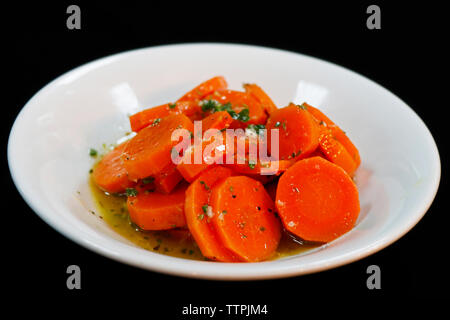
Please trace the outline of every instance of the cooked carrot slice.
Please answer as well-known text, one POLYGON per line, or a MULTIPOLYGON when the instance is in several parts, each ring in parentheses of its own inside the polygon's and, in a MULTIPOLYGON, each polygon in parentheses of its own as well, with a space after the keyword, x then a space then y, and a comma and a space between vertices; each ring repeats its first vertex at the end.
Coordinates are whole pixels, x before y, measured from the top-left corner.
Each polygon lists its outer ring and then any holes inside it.
POLYGON ((263 162, 259 160, 254 163, 249 161, 247 156, 244 164, 240 164, 236 161, 232 164, 227 164, 230 168, 234 170, 235 172, 247 175, 260 175, 264 173, 264 175, 269 176, 274 175, 278 175, 287 170, 290 166, 294 164, 294 161, 290 160, 278 160, 263 162))
POLYGON ((205 97, 205 100, 213 100, 218 102, 222 105, 229 103, 231 104, 231 108, 234 112, 239 113, 245 109, 247 109, 249 118, 247 121, 234 120, 230 127, 233 128, 243 128, 250 124, 266 124, 267 116, 260 102, 255 98, 251 95, 244 92, 231 90, 217 90, 212 94, 205 97))
POLYGON ((339 141, 347 150, 350 154, 356 163, 357 168, 360 165, 361 161, 358 149, 356 147, 342 129, 338 126, 332 121, 323 113, 318 109, 306 103, 302 103, 307 107, 307 109, 319 122, 323 126, 325 126, 330 129, 335 139, 339 141))
POLYGON ((216 142, 214 137, 210 137, 210 139, 201 139, 201 163, 195 163, 195 155, 196 149, 200 147, 200 145, 196 145, 194 144, 189 148, 186 151, 181 162, 176 167, 186 181, 191 182, 195 180, 202 172, 214 164, 225 163, 227 153, 236 150, 236 148, 233 149, 229 146, 230 140, 232 144, 234 139, 227 139, 228 132, 222 132, 222 143, 215 145, 211 145, 216 142), (211 153, 207 152, 206 148, 212 149, 211 153))
POLYGON ((112 193, 120 193, 124 192, 126 188, 132 187, 135 183, 129 180, 127 172, 123 164, 121 157, 124 150, 127 142, 124 142, 118 146, 113 150, 106 154, 102 159, 94 168, 92 173, 94 181, 98 187, 105 191, 112 193))
POLYGON ((209 198, 213 185, 219 181, 228 177, 232 174, 232 170, 219 166, 215 166, 202 173, 189 187, 186 192, 185 212, 187 225, 192 235, 204 256, 210 259, 225 262, 236 262, 240 260, 234 254, 224 247, 217 235, 208 213, 209 198))
POLYGON ((166 193, 167 194, 171 192, 183 178, 179 171, 177 170, 176 165, 171 163, 168 168, 165 168, 159 175, 155 176, 155 182, 156 190, 162 193, 166 193))
POLYGON ((185 129, 191 131, 193 130, 193 124, 184 114, 178 115, 170 115, 151 125, 139 131, 136 136, 131 139, 126 146, 122 156, 124 167, 126 168, 130 180, 135 180, 157 175, 172 162, 171 155, 172 149, 179 141, 172 141, 172 132, 177 129, 185 129))
POLYGON ((262 88, 255 84, 244 84, 244 87, 245 91, 255 97, 261 104, 263 108, 267 113, 269 115, 273 112, 277 110, 277 107, 272 100, 262 88))
POLYGON ((209 129, 216 129, 220 130, 225 129, 229 127, 233 121, 233 119, 229 113, 225 111, 220 111, 209 115, 202 120, 202 131, 204 132, 209 129))
POLYGON ((225 179, 213 187, 210 200, 213 214, 212 221, 224 246, 236 254, 243 260, 249 262, 253 262, 265 260, 271 257, 274 253, 279 243, 281 235, 281 230, 280 223, 274 214, 275 206, 271 199, 260 182, 245 176, 233 176, 225 179))
POLYGON ((147 109, 130 116, 130 123, 132 131, 137 132, 143 128, 148 126, 152 124, 156 121, 165 117, 172 114, 184 114, 189 117, 195 117, 196 115, 201 109, 199 105, 188 101, 169 103, 155 107, 147 109))
POLYGON ((357 168, 357 165, 354 159, 343 145, 337 140, 333 136, 330 130, 325 128, 322 133, 319 139, 319 150, 324 154, 327 159, 342 168, 352 177, 357 168))
POLYGON ((277 110, 272 113, 269 118, 266 126, 268 133, 268 139, 269 151, 273 147, 271 141, 272 129, 279 129, 279 156, 281 160, 295 159, 296 160, 306 157, 316 149, 318 145, 320 132, 319 127, 314 118, 304 107, 295 105, 291 103, 289 106, 277 110))
POLYGON ((360 209, 357 188, 351 179, 342 168, 320 157, 314 157, 299 161, 286 171, 279 180, 276 196, 276 204, 279 215, 286 229, 304 240, 322 242, 328 242, 333 240, 352 229, 358 216, 360 209))
POLYGON ((225 79, 221 76, 216 76, 202 83, 187 93, 178 100, 179 102, 183 101, 187 101, 198 102, 206 96, 212 93, 217 90, 222 90, 227 88, 227 83, 225 79))
POLYGON ((137 196, 129 196, 127 200, 128 209, 131 220, 143 230, 165 230, 179 227, 183 227, 186 225, 186 221, 184 213, 185 193, 187 186, 186 184, 181 184, 170 194, 164 194, 154 191, 148 187, 137 187, 137 196))

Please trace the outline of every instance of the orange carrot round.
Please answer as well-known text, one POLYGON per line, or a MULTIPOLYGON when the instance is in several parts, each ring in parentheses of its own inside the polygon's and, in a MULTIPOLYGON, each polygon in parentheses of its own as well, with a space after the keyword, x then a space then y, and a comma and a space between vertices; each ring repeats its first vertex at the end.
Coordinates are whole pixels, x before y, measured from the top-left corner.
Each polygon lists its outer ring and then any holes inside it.
POLYGON ((130 116, 130 124, 132 131, 137 132, 143 128, 153 124, 155 120, 163 118, 172 114, 183 114, 189 117, 193 117, 202 110, 199 105, 195 103, 188 101, 183 101, 181 102, 169 103, 159 106, 147 109, 130 116))
POLYGON ((171 163, 167 168, 163 169, 161 173, 155 176, 155 181, 156 190, 162 193, 166 193, 167 194, 171 192, 183 178, 179 171, 177 170, 176 165, 171 163))
POLYGON ((212 188, 217 182, 228 177, 233 174, 231 170, 220 166, 214 166, 202 173, 188 188, 186 192, 185 211, 187 225, 192 235, 199 247, 203 255, 209 259, 225 262, 238 262, 239 260, 236 255, 224 247, 217 235, 215 228, 211 221, 211 219, 208 215, 209 199, 212 188))
POLYGON ((163 194, 155 191, 150 187, 138 187, 128 196, 127 203, 130 219, 143 230, 164 230, 186 226, 186 221, 184 211, 186 184, 181 184, 170 194, 163 194))
POLYGON ((360 165, 361 161, 358 149, 356 147, 342 129, 338 126, 332 121, 323 113, 318 109, 306 103, 302 103, 307 107, 307 109, 318 121, 321 125, 326 127, 330 129, 334 138, 340 142, 350 154, 355 162, 357 167, 360 165))
POLYGON ((330 130, 325 129, 321 131, 322 133, 319 139, 319 148, 318 148, 327 159, 342 168, 352 177, 357 168, 357 165, 354 159, 349 153, 345 147, 337 140, 333 136, 330 130))
POLYGON ((220 111, 209 115, 202 120, 202 131, 204 132, 209 129, 216 129, 220 130, 225 129, 229 127, 233 121, 233 119, 230 114, 226 111, 220 111))
POLYGON ((319 141, 319 127, 314 118, 310 113, 306 111, 304 107, 291 104, 288 106, 277 110, 272 113, 268 119, 266 127, 268 131, 268 139, 269 151, 273 147, 271 141, 272 129, 279 129, 279 156, 281 160, 295 159, 296 160, 306 157, 317 148, 319 141))
POLYGON ((266 124, 267 116, 260 102, 255 98, 251 95, 244 92, 231 90, 217 90, 212 94, 205 97, 204 100, 213 100, 220 103, 222 105, 229 103, 231 104, 231 108, 234 112, 239 113, 245 109, 248 109, 248 113, 249 119, 243 122, 238 120, 233 121, 230 127, 235 128, 243 128, 250 124, 266 124))
POLYGON ((227 87, 227 83, 223 76, 216 76, 202 83, 184 95, 178 100, 179 102, 184 101, 198 102, 202 99, 207 95, 213 93, 214 91, 226 89, 227 87))
POLYGON ((260 182, 245 176, 232 176, 224 180, 213 187, 210 201, 213 214, 212 221, 224 246, 236 254, 243 260, 249 262, 255 262, 269 259, 274 253, 278 246, 281 235, 281 229, 280 224, 274 213, 275 207, 273 202, 260 182))
POLYGON ((263 108, 266 112, 269 115, 278 109, 272 100, 262 88, 255 84, 244 84, 244 87, 245 91, 255 97, 261 104, 263 108))
POLYGON ((286 229, 304 240, 322 242, 328 242, 333 240, 352 229, 357 219, 360 209, 357 188, 351 179, 342 168, 320 157, 314 157, 298 161, 284 173, 279 180, 276 196, 276 204, 279 215, 286 229))
POLYGON ((139 131, 136 136, 131 139, 126 146, 122 156, 124 166, 127 171, 130 180, 136 180, 159 174, 163 169, 168 167, 172 162, 171 155, 173 147, 178 144, 178 141, 172 141, 172 132, 177 129, 185 129, 193 132, 193 124, 184 114, 178 115, 170 115, 151 125, 139 131))
POLYGON ((102 159, 94 168, 92 173, 94 181, 98 187, 105 191, 112 193, 120 193, 124 192, 126 188, 132 187, 135 183, 129 180, 127 172, 123 164, 121 157, 124 150, 127 142, 124 142, 118 146, 113 150, 106 154, 102 159))

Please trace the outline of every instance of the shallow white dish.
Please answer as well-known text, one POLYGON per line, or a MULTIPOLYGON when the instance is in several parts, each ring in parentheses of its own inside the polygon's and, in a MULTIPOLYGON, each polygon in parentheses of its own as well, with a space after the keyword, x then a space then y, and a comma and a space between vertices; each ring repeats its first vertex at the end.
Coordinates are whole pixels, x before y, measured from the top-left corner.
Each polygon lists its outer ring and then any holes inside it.
POLYGON ((79 244, 110 258, 142 268, 165 273, 190 277, 228 280, 277 278, 317 272, 349 263, 367 256, 385 247, 401 237, 419 221, 428 209, 436 193, 440 178, 440 162, 437 147, 429 131, 419 117, 400 99, 384 88, 364 77, 339 66, 304 55, 273 49, 241 45, 219 44, 182 44, 141 49, 110 56, 79 67, 61 76, 40 90, 24 107, 18 116, 11 131, 8 147, 8 160, 13 180, 24 199, 41 218, 57 230, 79 244), (89 147, 100 148, 101 144, 115 142, 129 130, 128 115, 141 109, 174 100, 199 83, 215 75, 224 75, 232 89, 240 89, 243 82, 257 83, 266 90, 279 107, 291 101, 299 103, 305 101, 322 109, 345 130, 361 151, 362 165, 357 174, 357 181, 360 193, 361 211, 356 227, 350 232, 329 244, 303 254, 268 262, 232 264, 185 260, 147 251, 136 246, 113 231, 104 221, 89 213, 94 206, 88 185, 88 173, 93 161, 88 155, 89 147))

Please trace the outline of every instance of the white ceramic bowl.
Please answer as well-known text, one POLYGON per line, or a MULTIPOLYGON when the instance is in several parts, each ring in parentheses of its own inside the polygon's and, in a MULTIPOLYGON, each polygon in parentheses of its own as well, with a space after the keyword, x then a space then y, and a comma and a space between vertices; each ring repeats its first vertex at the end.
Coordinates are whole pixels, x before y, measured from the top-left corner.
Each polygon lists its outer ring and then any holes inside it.
POLYGON ((40 90, 24 107, 18 116, 11 131, 8 147, 8 160, 13 179, 22 196, 35 212, 51 226, 77 243, 107 257, 145 269, 182 276, 225 280, 278 278, 315 272, 343 265, 367 256, 385 247, 401 237, 417 223, 428 209, 438 188, 440 177, 440 162, 437 147, 429 131, 421 120, 404 102, 387 90, 368 79, 344 68, 318 59, 291 52, 253 46, 222 44, 182 44, 141 49, 111 56, 83 65, 61 76, 40 90), (88 155, 89 147, 99 148, 104 143, 114 142, 129 131, 128 115, 141 109, 174 100, 202 81, 216 75, 224 75, 233 89, 240 89, 243 82, 256 82, 266 90, 279 107, 291 101, 299 103, 305 101, 322 109, 345 130, 361 151, 362 165, 357 174, 357 181, 360 193, 361 212, 355 228, 335 241, 310 252, 269 262, 232 264, 179 259, 147 251, 136 246, 113 231, 104 221, 88 212, 95 207, 88 187, 88 173, 93 161, 88 155))

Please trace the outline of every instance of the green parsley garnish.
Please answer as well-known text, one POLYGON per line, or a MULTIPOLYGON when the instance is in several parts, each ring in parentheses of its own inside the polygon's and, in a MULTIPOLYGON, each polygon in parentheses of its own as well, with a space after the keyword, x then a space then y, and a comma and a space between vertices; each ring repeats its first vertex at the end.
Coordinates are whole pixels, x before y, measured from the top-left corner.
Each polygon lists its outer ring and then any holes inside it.
POLYGON ((153 177, 149 177, 142 179, 142 183, 144 184, 148 184, 154 182, 155 178, 153 177))
POLYGON ((204 216, 204 214, 199 214, 197 217, 198 220, 203 220, 204 216))
POLYGON ((250 118, 249 115, 249 111, 248 107, 245 108, 238 113, 232 110, 232 106, 231 103, 221 104, 215 100, 204 100, 201 107, 203 112, 210 111, 214 112, 223 111, 227 111, 233 119, 238 120, 243 122, 247 122, 250 118))
POLYGON ((203 181, 200 181, 200 185, 201 184, 204 186, 205 190, 210 190, 209 186, 203 181))
POLYGON ((90 156, 92 157, 96 157, 98 153, 96 149, 90 148, 89 153, 90 156))
POLYGON ((222 212, 223 215, 226 215, 227 213, 226 209, 225 211, 224 209, 222 212))
POLYGON ((162 118, 158 118, 154 120, 152 124, 152 126, 154 126, 160 123, 161 119, 162 118))
POLYGON ((278 121, 277 121, 274 126, 275 127, 277 128, 282 124, 278 121))
POLYGON ((174 109, 176 107, 176 103, 171 104, 173 103, 169 103, 169 107, 170 109, 174 109))
POLYGON ((203 210, 204 214, 207 214, 208 209, 208 205, 203 205, 202 208, 202 212, 203 210))
POLYGON ((249 169, 254 169, 256 164, 256 163, 249 161, 248 166, 251 168, 249 169))
POLYGON ((286 130, 286 122, 283 122, 282 125, 283 129, 286 130))
POLYGON ((307 106, 306 106, 303 104, 299 105, 296 106, 303 110, 307 110, 307 106))
POLYGON ((265 129, 265 125, 261 124, 251 124, 247 126, 247 129, 254 131, 256 134, 260 134, 260 130, 261 130, 265 129))
POLYGON ((134 188, 126 188, 126 195, 130 197, 134 197, 138 195, 138 191, 134 188))

